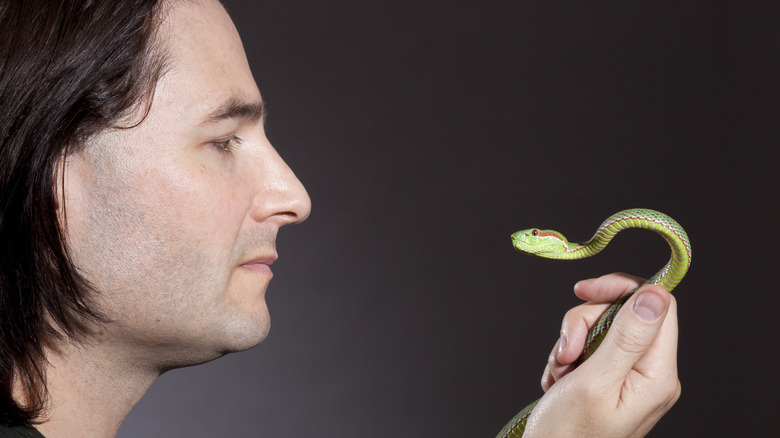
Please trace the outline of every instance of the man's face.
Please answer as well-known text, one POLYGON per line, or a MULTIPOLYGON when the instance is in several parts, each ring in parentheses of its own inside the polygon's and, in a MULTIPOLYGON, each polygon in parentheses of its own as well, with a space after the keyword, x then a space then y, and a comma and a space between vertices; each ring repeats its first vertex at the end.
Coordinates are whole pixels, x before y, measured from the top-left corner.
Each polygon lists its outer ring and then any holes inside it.
POLYGON ((161 368, 197 363, 256 345, 265 338, 270 324, 264 294, 272 276, 269 266, 276 259, 275 240, 279 226, 303 220, 309 214, 310 202, 306 191, 266 139, 261 114, 261 97, 250 71, 239 37, 228 15, 216 0, 203 0, 195 3, 174 1, 158 34, 169 54, 169 68, 157 85, 148 117, 137 127, 100 133, 82 151, 67 158, 65 166, 65 220, 68 245, 76 265, 97 290, 96 300, 112 322, 100 330, 101 341, 136 360, 156 363, 161 368))

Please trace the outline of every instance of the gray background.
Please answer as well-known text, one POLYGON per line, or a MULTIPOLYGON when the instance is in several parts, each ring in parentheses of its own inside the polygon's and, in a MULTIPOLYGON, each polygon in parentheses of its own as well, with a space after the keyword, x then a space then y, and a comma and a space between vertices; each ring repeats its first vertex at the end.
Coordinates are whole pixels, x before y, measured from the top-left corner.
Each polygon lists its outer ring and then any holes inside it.
POLYGON ((258 348, 162 376, 125 422, 119 437, 492 437, 515 412, 542 394, 538 382, 564 312, 578 303, 570 288, 577 280, 619 270, 649 277, 667 260, 668 250, 661 239, 649 232, 624 232, 601 256, 564 264, 515 254, 507 236, 516 229, 537 226, 562 230, 571 240, 586 240, 605 217, 625 207, 652 207, 678 218, 693 239, 693 270, 677 290, 681 326, 679 360, 684 395, 650 436, 768 436, 780 405, 777 371, 777 255, 777 156, 780 113, 780 7, 773 1, 644 1, 640 2, 401 0, 330 0, 227 1, 238 26, 254 73, 270 109, 268 136, 311 192, 314 213, 305 224, 281 230, 279 256, 268 298, 273 320, 271 336, 258 348))

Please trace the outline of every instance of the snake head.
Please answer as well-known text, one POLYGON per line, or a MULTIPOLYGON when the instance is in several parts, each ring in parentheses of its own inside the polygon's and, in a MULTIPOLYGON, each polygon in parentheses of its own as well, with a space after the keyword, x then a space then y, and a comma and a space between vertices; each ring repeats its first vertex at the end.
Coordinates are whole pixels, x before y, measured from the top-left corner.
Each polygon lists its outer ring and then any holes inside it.
POLYGON ((560 233, 552 230, 544 230, 536 228, 532 228, 515 232, 511 237, 513 245, 516 249, 524 253, 530 254, 542 257, 558 259, 569 250, 569 243, 565 237, 560 233))

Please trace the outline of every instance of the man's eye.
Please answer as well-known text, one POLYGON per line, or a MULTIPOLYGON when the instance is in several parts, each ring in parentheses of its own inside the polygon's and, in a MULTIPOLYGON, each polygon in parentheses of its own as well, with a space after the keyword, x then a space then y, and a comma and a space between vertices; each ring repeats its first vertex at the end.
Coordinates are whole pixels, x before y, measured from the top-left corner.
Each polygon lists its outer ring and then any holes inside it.
POLYGON ((237 146, 241 144, 241 138, 234 136, 223 140, 217 141, 213 141, 209 143, 219 151, 225 153, 229 153, 233 151, 237 146))

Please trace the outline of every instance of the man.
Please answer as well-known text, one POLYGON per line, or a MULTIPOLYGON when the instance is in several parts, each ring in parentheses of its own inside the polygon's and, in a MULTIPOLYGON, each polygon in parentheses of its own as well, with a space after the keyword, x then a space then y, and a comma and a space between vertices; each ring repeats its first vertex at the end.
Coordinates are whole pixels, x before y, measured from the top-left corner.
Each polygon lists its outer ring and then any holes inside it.
MULTIPOLYGON (((156 378, 166 370, 205 362, 259 344, 269 331, 269 319, 264 294, 272 275, 270 267, 276 259, 275 238, 280 227, 306 219, 311 203, 304 188, 268 142, 264 132, 262 98, 253 79, 237 33, 227 13, 216 0, 38 1, 0 1, 0 100, 5 112, 0 118, 0 272, 0 364, 0 436, 110 437, 156 378)), ((672 297, 658 288, 648 288, 631 299, 601 349, 588 363, 620 363, 606 378, 594 367, 570 368, 588 325, 598 316, 597 306, 575 308, 564 320, 564 336, 550 359, 544 385, 548 392, 529 423, 528 435, 559 436, 589 430, 600 436, 641 436, 668 410, 679 394, 675 363, 676 323, 672 297), (596 391, 623 399, 619 417, 614 405, 594 403, 596 391)), ((609 302, 636 284, 637 279, 616 275, 581 283, 576 292, 589 301, 609 302)))

